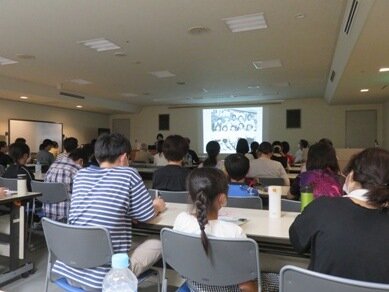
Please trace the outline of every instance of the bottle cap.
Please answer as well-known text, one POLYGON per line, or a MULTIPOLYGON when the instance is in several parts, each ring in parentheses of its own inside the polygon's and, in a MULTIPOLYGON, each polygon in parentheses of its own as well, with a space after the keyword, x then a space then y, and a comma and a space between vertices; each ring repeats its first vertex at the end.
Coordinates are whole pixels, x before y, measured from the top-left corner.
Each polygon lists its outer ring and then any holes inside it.
POLYGON ((311 185, 304 185, 306 186, 302 186, 300 190, 301 193, 312 193, 313 191, 313 189, 311 185))
POLYGON ((129 266, 129 257, 127 253, 119 253, 112 255, 112 268, 120 268, 118 269, 124 268, 128 268, 129 266))
POLYGON ((26 174, 18 174, 17 177, 17 179, 26 179, 26 174))

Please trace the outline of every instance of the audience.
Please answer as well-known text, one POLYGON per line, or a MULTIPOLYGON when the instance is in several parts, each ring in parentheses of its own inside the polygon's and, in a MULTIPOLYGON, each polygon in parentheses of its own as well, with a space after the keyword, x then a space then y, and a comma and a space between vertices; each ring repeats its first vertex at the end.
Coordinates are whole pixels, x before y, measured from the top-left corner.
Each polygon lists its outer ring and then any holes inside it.
POLYGON ((288 142, 286 141, 282 141, 284 142, 281 142, 282 151, 284 156, 288 158, 287 159, 288 165, 292 165, 294 162, 294 157, 289 153, 290 149, 290 146, 288 142))
POLYGON ((255 141, 250 144, 250 150, 252 150, 248 153, 244 155, 250 160, 257 159, 259 155, 258 156, 259 143, 255 141))
POLYGON ((182 167, 182 162, 184 157, 188 150, 188 145, 186 141, 182 136, 176 135, 172 135, 167 137, 163 144, 163 153, 168 161, 168 165, 158 169, 154 172, 153 176, 152 189, 175 191, 182 191, 186 190, 186 178, 189 172, 189 169, 182 167))
POLYGON ((379 148, 369 148, 354 156, 350 161, 345 171, 347 175, 344 186, 347 196, 337 198, 323 197, 315 200, 305 208, 301 215, 296 218, 289 231, 291 243, 299 253, 311 252, 309 269, 318 272, 356 280, 389 284, 389 244, 389 152, 379 148))
POLYGON ((26 144, 26 139, 21 137, 19 137, 15 139, 14 143, 26 144))
POLYGON ((245 178, 249 170, 250 162, 248 158, 238 152, 237 154, 232 154, 226 157, 225 162, 224 160, 225 165, 225 169, 228 175, 229 180, 228 191, 228 197, 235 196, 241 197, 248 196, 259 196, 257 189, 252 188, 245 184, 245 178))
MULTIPOLYGON (((95 155, 101 167, 92 166, 79 170, 74 181, 68 224, 86 226, 101 225, 108 229, 111 239, 114 253, 130 252, 131 268, 137 276, 146 270, 160 258, 161 250, 160 240, 149 239, 132 250, 131 246, 132 220, 143 222, 150 220, 165 208, 164 200, 158 198, 152 201, 141 178, 135 169, 128 167, 128 156, 131 151, 130 142, 120 134, 104 134, 98 137, 95 147, 95 155)), ((96 268, 81 269, 70 267, 57 260, 52 271, 67 278, 70 283, 85 290, 90 290, 94 289, 101 290, 104 276, 110 270, 110 266, 106 265, 96 268)))
POLYGON ((294 163, 302 163, 306 162, 307 158, 307 156, 309 144, 307 140, 301 139, 298 145, 299 147, 295 154, 295 158, 294 163))
POLYGON ((13 162, 12 158, 8 155, 6 154, 8 150, 7 143, 4 141, 0 141, 0 165, 1 165, 6 169, 8 165, 12 164, 13 162))
POLYGON ((290 182, 286 172, 284 168, 280 162, 271 160, 272 152, 272 147, 270 143, 265 141, 260 144, 259 149, 260 155, 259 159, 251 160, 250 163, 250 168, 247 177, 254 178, 282 178, 284 181, 284 185, 289 186, 290 182))
MULTIPOLYGON (((61 158, 59 158, 51 165, 46 174, 44 181, 47 182, 63 183, 65 186, 70 199, 71 198, 73 183, 76 173, 81 169, 83 165, 87 160, 86 153, 80 148, 78 148, 69 153, 61 158)), ((62 202, 50 204, 44 203, 43 207, 45 214, 45 216, 57 221, 67 222, 68 215, 69 211, 70 203, 68 200, 62 202)))
POLYGON ((249 151, 249 147, 247 139, 241 138, 237 140, 236 153, 240 153, 244 155, 246 155, 249 151))
POLYGON ((169 163, 168 162, 163 153, 163 145, 164 141, 162 140, 161 140, 157 142, 156 148, 157 152, 154 156, 153 158, 154 162, 154 165, 159 166, 165 166, 169 163))
POLYGON ((59 154, 59 146, 57 142, 56 141, 52 141, 52 146, 50 150, 49 151, 52 155, 53 153, 54 158, 58 158, 57 157, 59 154))
POLYGON ((135 155, 134 162, 148 163, 152 163, 153 161, 153 155, 148 151, 148 147, 146 143, 142 143, 139 151, 136 151, 135 155))
MULTIPOLYGON (((78 148, 78 141, 76 138, 72 137, 67 137, 69 138, 64 139, 63 144, 64 151, 60 154, 58 155, 57 159, 62 159, 60 158, 66 157, 73 151, 78 148)), ((85 150, 84 151, 85 153, 85 150)), ((93 150, 92 151, 93 153, 93 150)))
POLYGON ((280 162, 285 169, 287 169, 288 165, 287 157, 283 155, 281 143, 282 142, 276 141, 272 143, 272 154, 271 158, 272 160, 280 162))
POLYGON ((41 163, 39 164, 50 166, 55 160, 54 156, 53 154, 49 152, 53 145, 53 142, 49 139, 45 139, 39 147, 39 151, 36 156, 37 162, 41 163))
POLYGON ((188 153, 190 156, 192 160, 192 164, 199 164, 200 162, 200 160, 197 154, 194 150, 190 149, 190 142, 191 142, 189 138, 185 138, 188 144, 189 150, 188 148, 188 153))
POLYGON ((307 171, 299 174, 292 184, 288 198, 298 200, 300 199, 300 188, 307 186, 312 186, 314 197, 316 198, 322 196, 329 196, 333 197, 342 195, 342 187, 344 180, 340 173, 338 162, 336 156, 335 149, 330 144, 324 143, 316 143, 309 148, 306 166, 307 171))
POLYGON ((16 180, 18 174, 26 174, 27 186, 28 191, 31 191, 31 181, 35 179, 34 175, 28 169, 25 165, 29 157, 30 153, 30 149, 27 144, 19 143, 12 143, 9 148, 9 153, 14 162, 8 167, 2 177, 9 178, 15 178, 16 180))
POLYGON ((207 157, 204 161, 204 162, 199 165, 200 169, 202 167, 215 167, 219 169, 223 169, 224 167, 224 161, 220 160, 220 162, 217 158, 220 152, 220 144, 216 141, 211 141, 207 143, 206 147, 207 157))

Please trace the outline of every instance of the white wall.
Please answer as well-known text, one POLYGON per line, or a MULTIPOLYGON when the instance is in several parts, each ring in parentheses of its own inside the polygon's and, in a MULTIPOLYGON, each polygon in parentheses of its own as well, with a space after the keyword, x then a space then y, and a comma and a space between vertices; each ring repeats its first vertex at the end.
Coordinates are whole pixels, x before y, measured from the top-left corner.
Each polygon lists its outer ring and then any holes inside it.
POLYGON ((383 144, 382 144, 385 148, 389 150, 389 101, 383 105, 384 110, 383 108, 384 127, 383 125, 384 130, 383 137, 383 144))
POLYGON ((97 128, 109 128, 109 115, 93 113, 77 110, 64 109, 46 106, 37 105, 29 103, 0 100, 0 134, 3 135, 8 131, 8 119, 20 119, 46 121, 63 123, 63 134, 68 137, 71 136, 76 137, 79 141, 79 143, 86 143, 97 136, 97 128))
MULTIPOLYGON (((379 104, 377 105, 329 105, 322 99, 296 99, 298 100, 286 101, 282 104, 266 105, 263 106, 263 139, 271 141, 276 140, 285 140, 290 143, 292 151, 296 150, 299 139, 305 138, 311 142, 314 142, 324 137, 330 138, 333 142, 335 147, 342 148, 345 144, 345 114, 346 110, 358 110, 373 109, 377 110, 378 122, 378 131, 377 135, 380 145, 383 139, 383 106, 379 104), (286 129, 286 109, 301 109, 302 121, 302 127, 299 129, 286 129)), ((191 147, 201 153, 202 145, 202 108, 186 108, 174 109, 166 107, 156 106, 151 107, 144 107, 139 114, 110 116, 113 118, 129 117, 131 121, 131 142, 134 143, 135 139, 149 144, 154 142, 158 132, 158 114, 170 114, 170 131, 161 131, 165 137, 170 134, 179 134, 184 136, 188 136, 192 140, 191 147)), ((386 113, 389 109, 389 105, 387 105, 386 113)))

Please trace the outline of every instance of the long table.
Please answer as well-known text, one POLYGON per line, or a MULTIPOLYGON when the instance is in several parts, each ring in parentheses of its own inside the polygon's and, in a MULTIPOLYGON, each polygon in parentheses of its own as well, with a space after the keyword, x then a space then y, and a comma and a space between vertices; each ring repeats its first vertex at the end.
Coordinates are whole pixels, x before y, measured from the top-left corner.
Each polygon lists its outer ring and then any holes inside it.
MULTIPOLYGON (((261 256, 261 260, 264 270, 278 272, 281 267, 286 264, 295 264, 303 267, 307 266, 309 259, 309 255, 300 255, 296 253, 291 245, 289 238, 289 228, 299 213, 291 212, 282 212, 281 218, 273 219, 268 217, 268 210, 260 210, 236 208, 224 207, 219 212, 219 216, 228 216, 242 218, 246 218, 247 222, 241 225, 242 228, 249 238, 254 239, 258 244, 261 256)), ((189 205, 185 204, 171 203, 167 203, 167 209, 162 213, 147 223, 139 223, 133 226, 133 232, 159 236, 160 230, 164 227, 173 227, 174 221, 178 214, 184 211, 188 211, 189 205)))
POLYGON ((6 259, 8 262, 8 269, 0 275, 0 285, 13 279, 21 275, 28 273, 34 269, 33 263, 27 262, 25 258, 24 231, 24 209, 21 202, 27 200, 40 196, 42 193, 34 192, 30 192, 24 195, 14 194, 0 199, 0 205, 8 206, 10 210, 9 219, 9 233, 0 233, 0 243, 9 245, 9 256, 1 256, 2 259, 6 259))

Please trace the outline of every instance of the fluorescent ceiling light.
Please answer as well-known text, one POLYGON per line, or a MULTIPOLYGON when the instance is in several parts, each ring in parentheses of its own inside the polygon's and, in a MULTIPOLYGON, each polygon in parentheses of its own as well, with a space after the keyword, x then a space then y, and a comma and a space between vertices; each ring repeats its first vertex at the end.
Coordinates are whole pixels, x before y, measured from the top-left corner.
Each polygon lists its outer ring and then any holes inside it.
POLYGON ((137 94, 129 93, 122 93, 121 96, 126 97, 137 97, 138 95, 137 94))
POLYGON ((26 96, 20 96, 20 99, 24 99, 25 100, 29 98, 26 96))
POLYGON ((239 32, 248 31, 267 28, 267 24, 265 19, 264 17, 264 13, 255 13, 257 14, 253 14, 235 17, 225 18, 221 20, 225 21, 225 22, 229 29, 233 32, 239 32))
POLYGON ((6 65, 18 63, 19 62, 6 58, 0 56, 0 65, 6 65))
POLYGON ((249 88, 247 89, 258 89, 261 87, 258 85, 252 85, 247 87, 249 88))
POLYGON ((97 38, 99 39, 94 39, 83 41, 77 42, 89 48, 96 50, 97 52, 101 52, 106 51, 119 49, 121 48, 117 45, 103 38, 97 38))
POLYGON ((280 67, 282 66, 281 60, 277 59, 273 59, 275 60, 256 61, 253 62, 254 67, 259 70, 264 69, 280 67))
POLYGON ((156 71, 152 72, 148 72, 158 78, 167 78, 176 76, 176 75, 168 71, 156 71))
POLYGON ((69 82, 75 83, 79 85, 85 85, 92 84, 92 82, 82 79, 73 79, 68 81, 71 81, 69 82))
POLYGON ((369 89, 361 89, 360 92, 369 92, 369 89))
POLYGON ((75 107, 79 108, 83 108, 83 106, 82 105, 78 105, 75 107))
POLYGON ((389 72, 389 68, 387 67, 382 67, 384 68, 380 68, 379 71, 380 72, 389 72))

